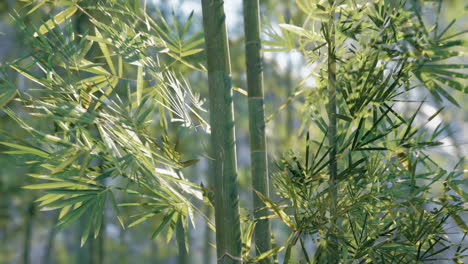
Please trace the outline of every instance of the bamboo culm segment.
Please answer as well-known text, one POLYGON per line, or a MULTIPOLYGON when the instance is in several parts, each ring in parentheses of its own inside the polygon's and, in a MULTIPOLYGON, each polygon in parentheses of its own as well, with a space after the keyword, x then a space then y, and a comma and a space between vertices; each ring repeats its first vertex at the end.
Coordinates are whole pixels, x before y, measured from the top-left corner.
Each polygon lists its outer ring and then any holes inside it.
POLYGON ((236 157, 234 123, 230 61, 223 1, 219 0, 202 0, 203 23, 205 36, 207 63, 209 87, 210 120, 211 126, 211 155, 213 159, 211 163, 211 171, 213 179, 215 194, 215 208, 216 242, 218 263, 242 263, 241 252, 241 238, 238 199, 238 191, 236 157))
POLYGON ((336 156, 337 152, 336 137, 337 132, 336 127, 337 120, 336 117, 336 75, 335 42, 335 21, 334 0, 329 0, 329 4, 331 8, 328 25, 328 37, 327 41, 328 47, 328 93, 329 95, 328 110, 329 125, 328 130, 328 141, 331 149, 329 155, 330 162, 329 166, 330 206, 330 216, 331 226, 329 235, 330 248, 328 261, 330 264, 339 262, 338 244, 335 232, 337 231, 335 227, 337 223, 336 215, 337 205, 337 161, 336 156))
MULTIPOLYGON (((263 81, 261 50, 259 8, 259 0, 244 0, 243 3, 245 42, 248 98, 249 120, 250 148, 251 152, 251 169, 252 185, 253 189, 268 197, 269 193, 268 172, 266 150, 265 123, 264 104, 263 81)), ((268 219, 262 219, 257 222, 254 232, 255 242, 258 255, 271 249, 270 224, 268 219)), ((254 218, 258 219, 267 215, 268 212, 263 203, 259 198, 257 194, 253 190, 254 218)), ((266 258, 262 263, 269 263, 272 261, 266 258)))

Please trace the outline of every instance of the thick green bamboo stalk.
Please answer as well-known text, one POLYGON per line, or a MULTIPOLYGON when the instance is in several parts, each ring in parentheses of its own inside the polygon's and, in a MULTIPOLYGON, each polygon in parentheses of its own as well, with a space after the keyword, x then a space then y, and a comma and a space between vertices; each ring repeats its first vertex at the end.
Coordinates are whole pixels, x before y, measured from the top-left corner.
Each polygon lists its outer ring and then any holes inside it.
MULTIPOLYGON (((283 98, 288 98, 293 94, 294 86, 293 88, 292 70, 293 68, 292 57, 288 57, 287 62, 287 67, 285 77, 285 84, 286 96, 283 98)), ((290 137, 288 136, 292 134, 294 125, 293 124, 293 119, 294 115, 293 110, 293 104, 289 103, 286 108, 286 141, 284 142, 288 143, 290 137)), ((292 14, 291 9, 291 3, 290 1, 286 1, 285 15, 284 15, 286 23, 290 23, 292 14)))
POLYGON ((330 245, 329 259, 328 261, 330 264, 339 262, 337 242, 335 238, 336 213, 337 201, 337 160, 336 156, 337 152, 336 137, 337 132, 336 127, 337 120, 336 117, 336 78, 335 27, 335 21, 334 0, 329 0, 330 10, 330 14, 328 24, 328 36, 327 40, 328 48, 328 91, 329 95, 328 110, 329 125, 328 130, 328 141, 331 149, 329 155, 330 162, 329 167, 329 177, 330 199, 330 205, 331 231, 328 238, 330 245))
MULTIPOLYGON (((269 189, 266 148, 264 102, 263 81, 262 66, 260 33, 259 0, 243 0, 245 41, 247 76, 249 120, 251 163, 252 185, 253 189, 268 197, 269 189)), ((270 224, 268 219, 258 220, 254 232, 256 248, 258 255, 271 249, 270 224)), ((267 211, 264 205, 255 192, 253 192, 254 218, 258 219, 267 215, 267 211)), ((265 259, 264 263, 269 263, 271 260, 265 259)))
POLYGON ((209 88, 211 135, 211 156, 213 160, 211 164, 211 174, 214 178, 215 204, 216 242, 218 263, 242 263, 241 254, 241 241, 238 199, 238 190, 236 156, 234 122, 230 61, 224 9, 222 0, 202 0, 203 21, 206 47, 209 88))
MULTIPOLYGON (((292 58, 288 58, 286 74, 285 78, 286 88, 286 94, 285 98, 289 98, 292 95, 294 90, 292 76, 292 69, 293 67, 292 58)), ((292 102, 291 101, 286 108, 286 134, 287 142, 290 140, 290 136, 293 132, 294 124, 293 125, 294 117, 294 111, 292 102)))
MULTIPOLYGON (((331 150, 329 155, 330 161, 329 171, 330 175, 330 184, 332 192, 331 192, 333 200, 337 201, 336 200, 336 188, 337 164, 336 155, 337 151, 336 142, 336 69, 335 46, 335 35, 334 14, 333 10, 330 15, 329 26, 328 53, 328 95, 329 93, 328 112, 329 122, 328 139, 330 146, 331 150)), ((332 203, 333 208, 335 203, 332 203)), ((329 2, 333 3, 333 1, 331 0, 329 2)))

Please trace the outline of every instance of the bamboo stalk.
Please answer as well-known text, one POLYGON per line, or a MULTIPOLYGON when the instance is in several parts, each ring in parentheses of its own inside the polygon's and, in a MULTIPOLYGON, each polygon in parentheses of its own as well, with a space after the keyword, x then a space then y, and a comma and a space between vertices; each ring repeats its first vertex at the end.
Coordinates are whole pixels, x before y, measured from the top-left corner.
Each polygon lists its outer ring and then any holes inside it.
MULTIPOLYGON (((286 94, 285 98, 289 98, 293 93, 294 88, 293 86, 292 71, 293 65, 291 56, 288 56, 287 62, 287 66, 285 78, 286 94)), ((286 110, 286 143, 290 142, 289 141, 289 136, 293 131, 293 116, 294 116, 292 103, 287 105, 286 110)), ((292 4, 288 1, 287 1, 286 5, 285 16, 284 14, 286 23, 290 23, 291 21, 292 14, 290 6, 292 4)))
POLYGON ((242 263, 241 254, 241 242, 238 200, 238 190, 236 156, 232 90, 229 52, 224 9, 222 0, 202 0, 203 23, 204 27, 209 85, 211 136, 212 177, 214 178, 215 202, 215 214, 217 253, 218 263, 242 263))
MULTIPOLYGON (((266 150, 265 123, 263 82, 261 50, 259 7, 259 0, 243 0, 245 42, 247 77, 249 120, 250 145, 251 157, 251 168, 253 193, 254 217, 258 219, 267 215, 267 211, 263 203, 255 192, 257 191, 268 197, 269 193, 268 172, 266 150)), ((268 219, 262 219, 257 222, 254 232, 257 254, 260 254, 271 249, 270 224, 268 219)), ((271 259, 265 259, 262 263, 270 263, 271 259)))
POLYGON ((329 5, 331 9, 328 24, 328 36, 327 40, 328 48, 328 92, 329 96, 328 109, 329 126, 328 131, 328 139, 330 147, 329 160, 330 158, 329 171, 330 204, 331 233, 328 237, 331 251, 327 254, 329 257, 328 263, 338 263, 339 259, 338 244, 336 240, 336 235, 334 234, 336 230, 335 226, 337 222, 336 219, 337 195, 337 161, 336 156, 337 152, 336 139, 336 125, 337 121, 336 116, 336 69, 335 46, 335 13, 334 0, 329 0, 329 5))
MULTIPOLYGON (((293 133, 294 123, 294 114, 293 103, 289 103, 286 108, 286 137, 287 143, 289 142, 290 138, 289 136, 293 133)), ((285 80, 286 86, 286 94, 285 98, 289 98, 293 93, 294 90, 292 76, 292 70, 291 70, 293 67, 292 58, 288 58, 288 60, 285 80)))
MULTIPOLYGON (((331 149, 329 156, 330 158, 330 164, 329 168, 330 174, 330 185, 335 187, 336 183, 337 169, 337 163, 336 156, 337 150, 335 142, 336 140, 336 71, 335 48, 335 38, 334 17, 334 13, 332 10, 330 17, 329 25, 328 56, 328 89, 329 97, 328 110, 329 124, 328 139, 331 149)), ((336 199, 336 188, 332 188, 332 197, 336 199)), ((334 207, 334 202, 332 208, 334 207)))

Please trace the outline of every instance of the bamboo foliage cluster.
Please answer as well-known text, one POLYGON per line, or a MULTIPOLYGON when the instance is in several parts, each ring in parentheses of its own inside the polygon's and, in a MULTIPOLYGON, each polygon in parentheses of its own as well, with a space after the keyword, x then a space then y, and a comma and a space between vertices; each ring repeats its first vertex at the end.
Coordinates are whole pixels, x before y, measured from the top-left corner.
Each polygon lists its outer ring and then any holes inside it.
MULTIPOLYGON (((160 219, 152 235, 153 239, 167 228, 169 239, 177 223, 181 223, 187 231, 189 219, 193 223, 196 210, 191 199, 203 199, 200 187, 190 182, 175 170, 194 164, 195 160, 183 161, 175 145, 166 135, 169 121, 192 127, 200 126, 209 131, 209 127, 202 116, 203 106, 197 94, 190 90, 187 80, 181 78, 172 65, 176 63, 193 68, 198 67, 187 62, 185 57, 201 52, 202 37, 198 32, 187 38, 191 17, 181 32, 171 30, 163 17, 157 23, 146 14, 137 13, 123 3, 92 4, 71 2, 63 10, 40 26, 25 25, 19 14, 14 18, 21 30, 29 36, 27 40, 32 48, 30 55, 17 60, 1 69, 7 77, 7 67, 18 72, 35 84, 39 88, 22 91, 13 88, 12 82, 6 79, 1 82, 8 89, 2 95, 2 110, 30 134, 27 140, 3 133, 3 145, 10 147, 9 154, 29 155, 28 165, 42 167, 42 172, 29 175, 44 182, 23 187, 43 190, 47 193, 37 200, 43 210, 60 209, 58 227, 62 230, 81 217, 87 215, 81 239, 82 246, 90 236, 97 238, 102 229, 104 206, 110 204, 123 228, 130 227, 155 217, 160 219), (46 123, 52 121, 54 129, 43 129, 31 126, 22 114, 16 113, 7 104, 17 95, 16 99, 28 109, 28 114, 46 123), (79 13, 92 27, 93 34, 88 31, 78 35, 71 21, 79 13), (121 207, 136 207, 142 211, 132 216, 134 220, 130 223, 122 216, 121 207), (155 114, 159 118, 160 127, 155 131, 149 129, 155 114), (118 199, 123 193, 128 197, 127 201, 119 204, 118 199), (89 54, 95 44, 100 54, 89 54), (105 22, 114 21, 113 27, 105 22), (95 18, 96 14, 100 16, 101 22, 95 18), (177 40, 177 49, 172 45, 177 40), (170 36, 179 36, 176 40, 170 36)), ((45 1, 30 6, 28 14, 34 13, 45 1)))
POLYGON ((270 50, 298 49, 308 63, 320 62, 316 76, 317 89, 310 90, 304 109, 303 129, 306 134, 304 156, 293 153, 286 154, 278 164, 279 172, 275 174, 274 184, 282 200, 278 204, 263 196, 269 210, 292 230, 286 245, 285 263, 289 263, 293 257, 295 244, 300 244, 300 257, 309 263, 418 263, 448 259, 440 254, 453 247, 455 254, 448 258, 459 264, 464 257, 463 240, 458 243, 446 239, 448 219, 454 220, 457 229, 463 233, 468 231, 467 226, 458 213, 466 201, 466 194, 462 186, 462 160, 450 171, 443 170, 427 153, 427 148, 440 146, 439 139, 447 128, 440 125, 433 130, 425 126, 439 114, 442 109, 437 111, 422 124, 415 122, 424 101, 420 102, 415 112, 408 117, 396 110, 400 102, 411 103, 403 96, 407 90, 426 88, 438 100, 445 98, 454 104, 459 104, 444 87, 466 92, 461 79, 467 75, 455 70, 467 67, 463 64, 448 64, 447 60, 464 54, 446 50, 464 42, 456 39, 460 34, 445 35, 452 23, 439 32, 429 32, 414 4, 408 8, 403 3, 339 1, 316 1, 298 0, 297 5, 307 15, 303 25, 280 24, 281 34, 268 29, 270 50), (437 184, 446 186, 442 194, 434 195, 430 193, 432 186, 437 184), (315 242, 317 250, 311 252, 304 245, 309 239, 315 242), (426 68, 437 76, 423 81, 421 75, 427 76, 426 68), (434 69, 447 69, 442 72, 434 69), (327 119, 323 114, 326 109, 327 119), (449 195, 453 191, 456 195, 449 195))

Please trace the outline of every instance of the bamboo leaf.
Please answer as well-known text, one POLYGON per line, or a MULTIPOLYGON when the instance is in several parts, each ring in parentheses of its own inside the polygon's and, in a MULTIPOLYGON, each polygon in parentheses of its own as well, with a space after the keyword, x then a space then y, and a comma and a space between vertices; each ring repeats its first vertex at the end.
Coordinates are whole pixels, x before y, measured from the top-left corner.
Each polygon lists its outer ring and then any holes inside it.
POLYGON ((0 82, 0 110, 12 100, 14 99, 17 94, 17 90, 9 86, 3 85, 0 82))
POLYGON ((59 226, 59 231, 63 230, 80 217, 85 213, 88 208, 89 207, 95 202, 93 201, 88 201, 88 202, 81 204, 81 205, 65 215, 60 219, 57 225, 59 226))
POLYGON ((0 144, 1 144, 17 149, 21 151, 21 153, 35 155, 44 158, 49 158, 49 154, 47 152, 34 148, 20 145, 12 143, 4 142, 0 142, 0 144))
POLYGON ((128 228, 132 227, 156 215, 156 213, 148 213, 150 214, 146 214, 136 220, 128 225, 128 228))
POLYGON ((58 14, 53 18, 44 23, 43 25, 39 27, 39 32, 35 32, 33 36, 38 37, 40 33, 41 35, 45 34, 54 28, 55 28, 56 25, 60 24, 73 15, 78 9, 76 6, 71 6, 58 14))
POLYGON ((166 215, 165 216, 162 221, 161 223, 153 233, 151 237, 153 239, 157 237, 161 232, 163 229, 172 218, 173 216, 176 212, 177 211, 173 210, 171 212, 166 215))
POLYGON ((45 4, 48 1, 46 0, 42 0, 38 3, 25 14, 28 15, 29 15, 45 4))
POLYGON ((262 260, 272 257, 276 255, 284 249, 286 247, 277 247, 262 253, 254 258, 253 258, 247 261, 250 263, 257 263, 261 261, 262 260))
POLYGON ((66 206, 62 208, 59 214, 59 215, 58 219, 60 220, 61 219, 67 214, 72 207, 71 205, 67 206, 66 206))
POLYGON ((73 183, 67 182, 52 182, 54 183, 50 183, 36 184, 23 186, 24 189, 51 189, 69 187, 76 187, 77 185, 73 183))
POLYGON ((47 86, 44 82, 39 79, 35 77, 30 73, 28 72, 24 69, 22 69, 18 66, 10 65, 11 69, 12 68, 23 75, 24 76, 32 81, 41 85, 42 86, 47 87, 47 86))
POLYGON ((40 201, 42 202, 38 205, 41 206, 41 207, 51 203, 58 200, 59 199, 60 199, 65 196, 61 194, 47 194, 35 201, 40 201))
POLYGON ((124 230, 125 228, 125 226, 121 212, 118 207, 114 196, 113 192, 110 192, 110 198, 112 206, 115 212, 119 222, 121 225, 124 230))
POLYGON ((296 227, 295 224, 291 219, 284 211, 284 210, 277 205, 267 197, 257 191, 255 191, 256 193, 265 205, 279 218, 288 226, 292 229, 296 231, 296 227))
POLYGON ((72 206, 78 203, 85 202, 92 199, 96 197, 96 193, 92 193, 94 194, 89 194, 81 195, 66 199, 50 203, 45 207, 43 207, 43 210, 50 210, 60 208, 67 206, 72 206))
POLYGON ((137 81, 137 105, 140 105, 141 103, 142 94, 145 87, 144 86, 144 67, 142 66, 138 66, 137 81))
MULTIPOLYGON (((115 68, 114 64, 112 60, 110 52, 106 44, 102 42, 98 42, 98 44, 111 71, 113 75, 117 76, 117 72, 115 68)), ((97 27, 95 27, 96 36, 101 39, 103 39, 103 38, 97 27)))
POLYGON ((199 53, 203 51, 203 49, 194 49, 186 51, 185 51, 180 54, 180 57, 185 57, 199 53))

